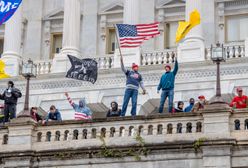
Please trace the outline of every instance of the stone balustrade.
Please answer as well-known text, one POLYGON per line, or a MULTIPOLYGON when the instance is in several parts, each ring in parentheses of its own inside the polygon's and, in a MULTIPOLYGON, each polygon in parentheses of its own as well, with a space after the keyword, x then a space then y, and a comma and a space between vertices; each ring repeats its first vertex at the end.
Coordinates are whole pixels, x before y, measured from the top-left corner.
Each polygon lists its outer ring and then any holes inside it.
POLYGON ((166 49, 168 50, 160 51, 154 51, 141 53, 143 54, 140 56, 142 56, 141 61, 142 65, 151 65, 160 64, 173 63, 175 58, 177 54, 176 49, 166 49))
MULTIPOLYGON (((225 44, 224 46, 225 56, 226 54, 226 59, 236 58, 245 57, 245 45, 243 44, 225 44)), ((206 48, 206 56, 209 61, 211 58, 211 48, 206 48)))
MULTIPOLYGON (((27 167, 32 164, 35 167, 50 167, 71 166, 75 165, 80 166, 91 164, 97 167, 102 167, 109 163, 118 165, 119 166, 128 163, 134 164, 141 161, 149 165, 144 166, 147 167, 155 162, 160 162, 166 163, 175 167, 198 168, 216 167, 231 167, 230 163, 236 167, 243 167, 248 165, 246 156, 247 142, 247 130, 248 113, 247 109, 237 110, 233 110, 224 104, 213 104, 208 106, 203 110, 193 113, 157 114, 145 116, 108 118, 98 118, 91 120, 80 121, 68 120, 60 122, 48 122, 45 126, 35 122, 30 118, 18 118, 13 120, 8 124, 0 129, 0 166, 5 167, 27 167), (236 130, 234 122, 240 121, 240 127, 236 130), (118 156, 112 153, 124 154, 122 156, 118 156)), ((161 163, 160 166, 153 165, 153 167, 161 167, 161 163)))
POLYGON ((37 74, 39 75, 43 74, 47 74, 51 72, 52 60, 49 60, 45 61, 35 61, 35 63, 37 66, 37 74))
POLYGON ((114 67, 114 55, 107 55, 105 56, 101 56, 94 58, 98 63, 98 68, 101 69, 109 69, 114 67))

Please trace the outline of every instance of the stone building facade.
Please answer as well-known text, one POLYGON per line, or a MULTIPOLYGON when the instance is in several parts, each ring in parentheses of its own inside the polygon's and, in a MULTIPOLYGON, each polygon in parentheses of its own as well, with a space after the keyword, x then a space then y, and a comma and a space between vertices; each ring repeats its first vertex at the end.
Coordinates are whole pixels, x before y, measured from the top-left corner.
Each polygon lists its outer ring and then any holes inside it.
MULTIPOLYGON (((200 0, 109 0, 25 0, 15 14, 6 24, 1 26, 0 37, 3 50, 2 59, 7 63, 6 72, 12 75, 12 79, 21 90, 25 93, 25 80, 20 76, 21 64, 30 57, 37 65, 37 78, 31 80, 30 97, 30 106, 38 106, 47 111, 52 103, 62 112, 63 119, 73 119, 72 107, 66 102, 64 92, 68 91, 73 99, 77 102, 82 96, 86 97, 89 106, 95 114, 104 115, 111 101, 117 101, 121 108, 125 84, 125 75, 120 71, 119 53, 116 47, 114 24, 119 23, 137 24, 142 23, 160 22, 159 28, 161 35, 144 43, 141 48, 131 49, 122 49, 126 66, 130 66, 133 61, 140 64, 140 71, 144 79, 148 94, 138 96, 138 114, 148 114, 156 110, 160 97, 155 91, 160 77, 164 71, 164 64, 168 63, 172 64, 176 55, 180 63, 175 88, 175 102, 182 100, 187 102, 190 97, 196 98, 202 93, 209 99, 214 96, 216 74, 215 67, 210 58, 211 54, 210 45, 219 42, 224 44, 227 61, 221 64, 221 77, 222 93, 235 93, 236 86, 242 86, 247 93, 248 72, 247 63, 248 34, 247 32, 248 0, 210 0, 206 1, 200 0), (65 74, 70 65, 67 58, 66 54, 71 54, 81 58, 93 58, 98 61, 99 75, 98 81, 93 85, 89 83, 64 78, 65 74), (201 24, 194 28, 177 47, 174 42, 177 22, 183 20, 188 20, 189 13, 194 9, 198 9, 201 15, 201 24)), ((18 112, 23 108, 25 94, 18 103, 18 112)), ((6 87, 6 80, 1 80, 0 85, 2 90, 6 87)))

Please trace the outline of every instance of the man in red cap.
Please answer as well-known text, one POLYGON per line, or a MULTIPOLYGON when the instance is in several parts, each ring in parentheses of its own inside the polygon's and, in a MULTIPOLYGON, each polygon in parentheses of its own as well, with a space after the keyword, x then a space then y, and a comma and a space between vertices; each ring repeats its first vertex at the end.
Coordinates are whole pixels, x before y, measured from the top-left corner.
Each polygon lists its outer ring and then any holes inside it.
POLYGON ((166 71, 162 76, 160 80, 160 82, 157 88, 157 93, 159 93, 160 89, 162 89, 161 98, 160 100, 159 113, 162 113, 164 108, 164 104, 168 96, 169 100, 169 112, 172 112, 173 105, 174 93, 174 89, 175 77, 177 73, 178 69, 178 62, 176 58, 175 59, 175 65, 173 71, 171 71, 171 67, 170 65, 166 65, 165 67, 165 71, 166 71))
POLYGON ((192 112, 196 112, 200 110, 200 109, 204 109, 204 106, 209 104, 210 103, 206 100, 204 95, 199 95, 201 96, 198 96, 199 101, 195 104, 192 110, 192 112))
POLYGON ((239 87, 236 89, 238 96, 235 96, 230 104, 231 107, 236 108, 247 108, 248 106, 248 97, 244 95, 243 94, 243 89, 240 87, 239 87))
POLYGON ((121 116, 125 116, 127 108, 130 99, 131 97, 132 102, 131 116, 136 116, 137 102, 138 92, 139 86, 142 88, 143 92, 144 95, 146 92, 141 74, 140 75, 138 71, 139 67, 137 64, 133 63, 132 66, 132 70, 127 70, 124 66, 123 60, 122 56, 120 57, 121 67, 122 71, 125 73, 126 77, 126 88, 122 107, 121 116))

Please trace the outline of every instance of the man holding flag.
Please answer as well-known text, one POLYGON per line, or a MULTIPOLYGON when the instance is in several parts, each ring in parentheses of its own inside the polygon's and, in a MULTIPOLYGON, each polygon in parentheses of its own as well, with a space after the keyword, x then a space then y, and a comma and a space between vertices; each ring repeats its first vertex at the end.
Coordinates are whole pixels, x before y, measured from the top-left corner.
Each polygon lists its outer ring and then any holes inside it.
POLYGON ((146 92, 141 74, 140 75, 138 71, 139 67, 137 64, 133 63, 132 66, 132 70, 127 70, 124 65, 120 47, 125 48, 131 48, 138 47, 145 41, 156 36, 156 35, 160 34, 158 30, 158 22, 154 22, 156 23, 146 24, 131 25, 125 24, 118 24, 116 25, 117 35, 118 33, 117 39, 119 39, 119 48, 120 56, 121 68, 124 73, 126 76, 126 88, 124 96, 123 104, 121 114, 121 116, 125 116, 127 108, 130 98, 132 99, 132 105, 131 114, 132 116, 136 116, 137 101, 139 85, 142 89, 144 94, 146 94, 146 92))

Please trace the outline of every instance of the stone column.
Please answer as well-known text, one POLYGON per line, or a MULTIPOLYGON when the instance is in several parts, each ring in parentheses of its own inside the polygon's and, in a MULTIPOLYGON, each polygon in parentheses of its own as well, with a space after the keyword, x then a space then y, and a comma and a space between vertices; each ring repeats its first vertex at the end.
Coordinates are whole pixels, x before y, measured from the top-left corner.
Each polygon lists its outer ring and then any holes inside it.
POLYGON ((63 34, 63 46, 61 54, 56 55, 53 61, 52 73, 53 72, 65 72, 68 68, 69 70, 70 64, 67 55, 72 55, 78 57, 80 56, 79 44, 80 42, 80 20, 81 16, 80 5, 80 1, 78 0, 65 0, 64 3, 64 13, 63 34))
MULTIPOLYGON (((140 9, 139 2, 141 0, 124 0, 124 18, 123 23, 126 24, 138 24, 139 22, 139 7, 140 9)), ((123 57, 125 66, 131 66, 133 62, 134 63, 139 64, 141 63, 140 54, 141 56, 140 47, 136 47, 138 48, 122 48, 121 50, 123 57)), ((115 51, 114 62, 114 67, 120 67, 120 55, 118 47, 115 51)))
POLYGON ((2 58, 6 65, 5 70, 5 72, 11 76, 18 76, 19 74, 21 59, 21 52, 20 54, 21 49, 21 45, 22 27, 22 3, 17 10, 11 18, 6 22, 5 26, 4 45, 4 52, 2 58))
POLYGON ((201 61, 205 60, 205 49, 203 37, 202 32, 202 22, 203 18, 202 11, 202 0, 187 0, 186 3, 185 17, 186 21, 189 21, 189 17, 191 12, 195 9, 197 9, 199 12, 201 16, 201 23, 193 28, 191 30, 187 35, 182 43, 179 44, 178 49, 178 60, 181 62, 188 62, 201 61))
POLYGON ((246 37, 245 42, 245 57, 248 57, 248 37, 246 37))

